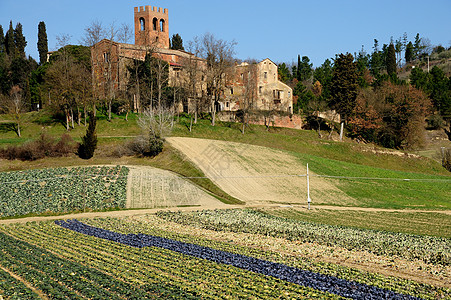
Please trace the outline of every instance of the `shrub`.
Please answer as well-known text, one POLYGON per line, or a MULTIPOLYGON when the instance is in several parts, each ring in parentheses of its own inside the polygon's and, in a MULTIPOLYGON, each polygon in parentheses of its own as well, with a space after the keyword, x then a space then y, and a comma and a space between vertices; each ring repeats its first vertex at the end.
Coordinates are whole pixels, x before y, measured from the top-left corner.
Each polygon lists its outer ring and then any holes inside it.
POLYGON ((66 156, 75 152, 75 144, 72 138, 68 134, 63 134, 60 140, 55 143, 55 139, 47 134, 46 133, 42 133, 39 138, 39 139, 25 143, 25 144, 17 146, 10 146, 4 149, 0 149, 0 158, 11 160, 18 159, 24 161, 32 161, 46 157, 57 157, 66 156))
POLYGON ((156 138, 146 138, 143 134, 128 142, 123 145, 118 146, 113 155, 120 157, 125 156, 131 156, 135 155, 153 157, 159 154, 163 149, 163 140, 156 138))
POLYGON ((446 124, 446 123, 442 117, 443 116, 437 115, 439 114, 435 114, 430 116, 427 118, 427 129, 430 130, 437 130, 443 128, 446 124))
POLYGON ((97 146, 97 138, 95 130, 96 130, 96 118, 92 112, 90 112, 89 115, 89 122, 86 134, 82 139, 82 143, 79 145, 78 152, 79 157, 83 159, 89 159, 93 157, 95 150, 97 146))
POLYGON ((445 149, 443 155, 442 164, 447 170, 451 172, 451 149, 445 149))

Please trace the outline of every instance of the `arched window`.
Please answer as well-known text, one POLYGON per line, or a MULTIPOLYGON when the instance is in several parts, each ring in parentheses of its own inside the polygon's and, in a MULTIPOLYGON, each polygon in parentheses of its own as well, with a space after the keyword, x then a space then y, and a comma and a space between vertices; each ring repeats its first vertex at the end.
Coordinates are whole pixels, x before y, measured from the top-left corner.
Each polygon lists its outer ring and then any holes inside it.
POLYGON ((139 22, 140 20, 140 25, 141 31, 145 31, 145 19, 144 18, 140 18, 139 22))
POLYGON ((156 31, 157 31, 157 28, 158 22, 157 18, 154 18, 153 21, 153 30, 156 31))
POLYGON ((160 22, 160 31, 163 32, 165 31, 164 25, 165 27, 165 23, 164 19, 161 19, 160 22))

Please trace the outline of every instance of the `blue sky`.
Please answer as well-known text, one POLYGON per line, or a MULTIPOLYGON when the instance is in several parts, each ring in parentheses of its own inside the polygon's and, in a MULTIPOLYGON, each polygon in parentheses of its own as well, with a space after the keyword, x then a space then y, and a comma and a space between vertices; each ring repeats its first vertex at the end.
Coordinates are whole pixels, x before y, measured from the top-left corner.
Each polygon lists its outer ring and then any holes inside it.
POLYGON ((391 35, 397 40, 406 31, 409 39, 413 41, 416 34, 429 39, 433 45, 451 46, 451 0, 433 0, 429 1, 409 0, 384 0, 374 1, 352 0, 324 0, 310 1, 296 0, 263 1, 230 0, 226 1, 206 0, 193 1, 179 0, 112 0, 106 1, 90 0, 0 0, 0 23, 6 33, 11 19, 14 27, 18 21, 23 25, 27 43, 26 53, 37 59, 37 27, 40 20, 46 23, 50 51, 56 49, 56 35, 67 34, 72 35, 71 44, 77 44, 84 33, 84 28, 94 20, 100 20, 106 27, 113 21, 118 25, 125 23, 133 24, 133 7, 148 5, 169 8, 169 27, 170 35, 179 33, 185 43, 195 37, 211 31, 217 38, 237 41, 236 57, 242 59, 251 58, 260 59, 269 58, 274 61, 290 63, 297 60, 297 54, 309 56, 315 67, 321 65, 325 59, 334 57, 337 53, 358 52, 363 45, 367 52, 372 52, 373 39, 378 39, 380 44, 389 43, 391 35))

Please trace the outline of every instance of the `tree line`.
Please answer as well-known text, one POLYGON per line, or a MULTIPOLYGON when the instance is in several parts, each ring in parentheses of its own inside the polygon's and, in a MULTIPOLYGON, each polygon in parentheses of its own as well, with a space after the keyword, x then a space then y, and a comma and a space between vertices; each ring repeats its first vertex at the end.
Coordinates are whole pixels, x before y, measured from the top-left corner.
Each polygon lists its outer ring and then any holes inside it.
POLYGON ((329 121, 333 116, 326 117, 321 113, 331 109, 341 118, 341 129, 346 129, 349 137, 366 142, 373 142, 389 148, 408 149, 421 146, 424 141, 425 119, 428 122, 426 126, 432 129, 444 128, 451 140, 451 77, 435 64, 429 72, 421 69, 426 66, 428 60, 447 61, 451 56, 451 47, 447 49, 440 45, 432 48, 428 39, 422 38, 417 34, 413 42, 407 40, 407 34, 400 39, 380 46, 378 41, 374 40, 373 52, 369 54, 363 48, 357 53, 338 54, 334 59, 326 59, 321 66, 314 68, 308 57, 299 55, 297 63, 290 66, 285 63, 279 64, 279 79, 293 88, 295 112, 306 114, 309 126, 318 130, 319 137, 323 136, 322 129, 328 129, 330 134, 334 130, 340 130, 334 122, 329 121), (408 78, 400 79, 399 74, 411 72, 408 78))
MULTIPOLYGON (((47 108, 64 123, 68 130, 76 125, 86 125, 89 111, 104 113, 110 121, 112 112, 126 114, 133 109, 131 100, 134 96, 143 107, 173 107, 180 103, 185 104, 191 98, 190 111, 195 122, 199 113, 206 110, 211 112, 212 126, 215 121, 216 106, 223 96, 227 74, 237 62, 234 53, 235 42, 225 41, 208 34, 195 38, 187 44, 186 50, 195 55, 183 61, 184 75, 169 86, 169 66, 150 49, 145 61, 133 61, 128 65, 130 77, 125 91, 118 93, 107 93, 105 99, 96 99, 92 87, 92 72, 90 47, 105 38, 126 43, 132 38, 132 29, 126 25, 105 27, 96 21, 87 26, 79 45, 70 45, 70 35, 57 36, 57 50, 47 59, 48 46, 45 22, 38 23, 38 39, 39 63, 25 54, 26 41, 19 22, 14 29, 12 20, 5 35, 0 25, 0 95, 1 111, 15 117, 16 131, 20 136, 20 123, 21 113, 32 110, 47 108), (199 81, 205 86, 199 89, 199 81)), ((322 138, 324 129, 339 130, 333 122, 328 122, 321 113, 332 109, 340 116, 342 126, 350 137, 367 142, 374 142, 386 147, 399 148, 413 148, 422 144, 423 119, 427 118, 431 128, 451 126, 451 78, 435 65, 428 73, 415 66, 422 64, 425 57, 447 58, 451 51, 441 46, 432 47, 428 40, 417 35, 411 42, 404 36, 381 46, 375 39, 372 52, 368 54, 363 48, 357 53, 338 54, 332 59, 326 59, 321 66, 314 68, 307 56, 298 56, 297 65, 279 64, 279 79, 292 87, 295 100, 294 112, 306 115, 308 125, 316 129, 322 138), (412 68, 408 80, 399 78, 399 71, 412 68)), ((185 50, 182 38, 177 34, 171 37, 171 49, 185 50)), ((241 112, 245 120, 248 109, 243 108, 241 112)))

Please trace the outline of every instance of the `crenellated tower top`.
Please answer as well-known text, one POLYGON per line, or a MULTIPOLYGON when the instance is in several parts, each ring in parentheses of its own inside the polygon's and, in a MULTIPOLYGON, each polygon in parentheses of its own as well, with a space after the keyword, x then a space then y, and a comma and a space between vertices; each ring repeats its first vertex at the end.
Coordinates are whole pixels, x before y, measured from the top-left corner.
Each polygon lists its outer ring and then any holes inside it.
POLYGON ((169 26, 168 9, 164 8, 147 6, 134 7, 135 38, 135 44, 143 46, 154 46, 167 49, 169 48, 169 26))

